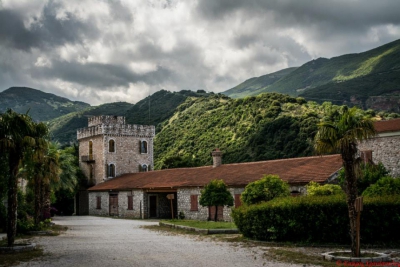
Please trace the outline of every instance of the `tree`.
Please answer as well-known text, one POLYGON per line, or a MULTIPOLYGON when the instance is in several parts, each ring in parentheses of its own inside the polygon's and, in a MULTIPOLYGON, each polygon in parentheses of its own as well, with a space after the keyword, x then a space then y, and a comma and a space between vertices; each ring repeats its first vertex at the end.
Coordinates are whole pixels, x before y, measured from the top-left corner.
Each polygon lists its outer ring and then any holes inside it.
POLYGON ((26 114, 19 114, 9 109, 4 113, 0 115, 0 152, 8 157, 8 183, 7 232, 8 246, 13 246, 16 234, 17 212, 18 203, 17 198, 17 191, 18 184, 17 180, 18 168, 20 163, 24 156, 24 153, 33 145, 34 141, 32 137, 34 134, 34 123, 30 117, 26 114))
POLYGON ((200 200, 199 201, 200 205, 209 207, 211 206, 215 206, 215 214, 214 221, 217 221, 218 206, 232 206, 234 201, 232 196, 228 190, 226 184, 222 181, 224 180, 213 180, 208 184, 207 184, 201 192, 200 200))
POLYGON ((357 215, 355 205, 355 201, 358 195, 357 190, 357 175, 360 173, 359 166, 360 161, 357 157, 357 142, 367 139, 376 135, 373 123, 370 119, 363 117, 361 111, 355 107, 348 109, 345 105, 339 114, 339 115, 318 124, 318 131, 315 137, 315 148, 317 153, 321 154, 325 153, 338 152, 341 154, 345 175, 346 191, 346 200, 348 208, 350 224, 351 251, 353 256, 359 255, 359 251, 357 251, 356 229, 357 215))
POLYGON ((340 186, 339 185, 329 184, 321 185, 315 182, 312 181, 306 186, 307 190, 307 195, 310 196, 318 196, 337 195, 344 194, 344 192, 340 186))
POLYGON ((242 202, 248 205, 259 203, 263 201, 267 201, 271 200, 276 197, 282 197, 290 195, 289 189, 289 185, 285 182, 278 177, 280 176, 274 175, 264 175, 260 180, 250 183, 246 186, 244 191, 241 196, 242 202))
POLYGON ((368 187, 362 194, 364 196, 376 197, 379 196, 396 195, 400 195, 400 179, 396 179, 391 177, 383 177, 374 184, 368 187))

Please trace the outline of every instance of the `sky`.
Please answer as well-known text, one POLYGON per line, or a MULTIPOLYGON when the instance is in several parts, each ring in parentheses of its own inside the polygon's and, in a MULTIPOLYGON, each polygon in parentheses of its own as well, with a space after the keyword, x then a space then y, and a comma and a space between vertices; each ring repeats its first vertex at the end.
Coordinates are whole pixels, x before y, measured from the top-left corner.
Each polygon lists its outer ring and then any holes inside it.
POLYGON ((134 103, 153 93, 162 89, 173 91, 200 89, 215 92, 225 91, 250 78, 274 72, 289 67, 300 66, 310 60, 321 57, 329 58, 345 54, 362 52, 400 38, 400 1, 392 0, 237 0, 128 0, 124 1, 66 0, 55 1, 33 0, 0 0, 0 91, 16 86, 25 86, 94 105, 119 101, 134 103))

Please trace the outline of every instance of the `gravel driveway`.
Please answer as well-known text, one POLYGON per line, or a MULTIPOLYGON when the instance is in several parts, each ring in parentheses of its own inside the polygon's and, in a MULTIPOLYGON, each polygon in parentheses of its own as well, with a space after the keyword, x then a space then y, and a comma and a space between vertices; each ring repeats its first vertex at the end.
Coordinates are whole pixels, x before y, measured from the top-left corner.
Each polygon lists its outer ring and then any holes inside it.
POLYGON ((68 231, 58 236, 39 237, 35 238, 35 242, 42 246, 48 255, 38 261, 24 263, 19 266, 102 266, 214 266, 242 266, 303 266, 269 262, 261 256, 265 251, 260 248, 241 247, 228 242, 215 242, 208 239, 200 240, 192 237, 181 235, 170 235, 141 228, 141 226, 159 224, 154 222, 139 220, 130 220, 85 216, 75 216, 71 217, 54 217, 55 224, 68 226, 68 231))

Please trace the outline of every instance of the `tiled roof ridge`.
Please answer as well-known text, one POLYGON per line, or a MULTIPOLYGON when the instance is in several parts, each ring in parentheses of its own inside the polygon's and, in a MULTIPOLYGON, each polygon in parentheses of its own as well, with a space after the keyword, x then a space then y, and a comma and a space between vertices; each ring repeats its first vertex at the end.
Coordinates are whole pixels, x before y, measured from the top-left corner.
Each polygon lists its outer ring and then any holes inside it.
MULTIPOLYGON (((305 159, 309 159, 325 157, 336 157, 340 154, 334 154, 330 155, 322 155, 308 156, 292 158, 276 159, 247 162, 243 162, 231 163, 223 164, 218 167, 214 168, 218 168, 222 166, 229 166, 242 165, 246 165, 259 164, 269 162, 290 161, 300 160, 305 159)), ((211 165, 208 165, 204 166, 193 167, 173 168, 157 170, 152 171, 154 172, 164 171, 183 170, 189 170, 205 168, 213 168, 213 166, 211 165)))

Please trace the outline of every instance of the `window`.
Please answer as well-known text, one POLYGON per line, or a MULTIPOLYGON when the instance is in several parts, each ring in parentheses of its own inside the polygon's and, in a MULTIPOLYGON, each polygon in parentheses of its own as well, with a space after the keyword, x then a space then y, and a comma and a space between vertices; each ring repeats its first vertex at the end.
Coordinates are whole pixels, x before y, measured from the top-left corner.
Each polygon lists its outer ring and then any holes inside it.
POLYGON ((128 194, 128 210, 133 210, 133 196, 131 195, 129 196, 128 194))
POLYGON ((194 211, 198 211, 198 195, 192 195, 190 196, 191 202, 191 209, 189 210, 194 211))
POLYGON ((240 196, 241 198, 241 194, 235 194, 234 197, 234 202, 235 208, 238 207, 240 207, 242 204, 240 196))
POLYGON ((101 209, 101 196, 97 196, 96 199, 96 209, 101 209))
POLYGON ((108 177, 115 177, 115 165, 113 164, 109 164, 108 167, 107 173, 108 177))
POLYGON ((139 147, 140 153, 145 154, 147 153, 147 141, 139 141, 139 147))
POLYGON ((149 166, 145 164, 139 164, 139 172, 147 172, 149 170, 149 166))
POLYGON ((93 142, 91 141, 89 141, 89 160, 93 160, 93 142))
POLYGON ((115 152, 115 141, 113 140, 109 140, 109 152, 115 152))

